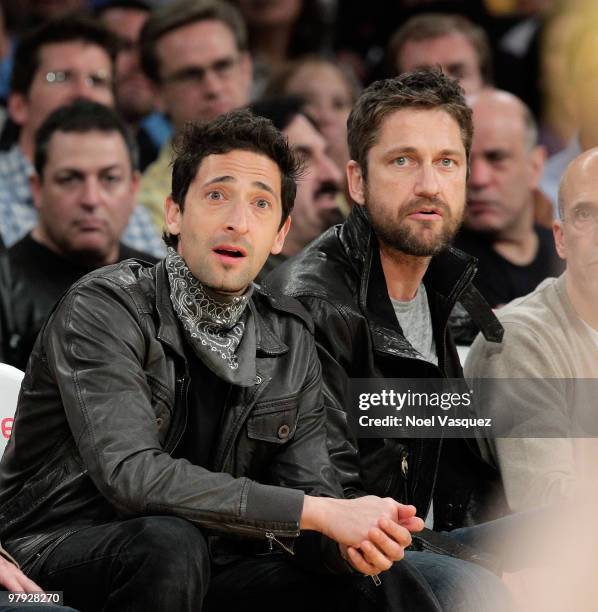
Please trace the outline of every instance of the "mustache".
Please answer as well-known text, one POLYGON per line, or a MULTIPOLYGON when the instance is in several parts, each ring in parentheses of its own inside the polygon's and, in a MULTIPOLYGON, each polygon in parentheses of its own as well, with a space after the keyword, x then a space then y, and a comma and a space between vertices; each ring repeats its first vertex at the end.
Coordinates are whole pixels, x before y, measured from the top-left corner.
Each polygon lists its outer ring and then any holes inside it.
POLYGON ((314 195, 316 199, 317 198, 323 195, 328 195, 335 196, 339 193, 339 188, 337 184, 332 181, 325 181, 320 184, 314 195))
POLYGON ((426 197, 419 197, 411 200, 406 204, 403 210, 403 217, 417 211, 424 206, 432 206, 440 209, 445 216, 450 217, 451 215, 451 211, 447 203, 439 197, 434 197, 430 198, 426 197))

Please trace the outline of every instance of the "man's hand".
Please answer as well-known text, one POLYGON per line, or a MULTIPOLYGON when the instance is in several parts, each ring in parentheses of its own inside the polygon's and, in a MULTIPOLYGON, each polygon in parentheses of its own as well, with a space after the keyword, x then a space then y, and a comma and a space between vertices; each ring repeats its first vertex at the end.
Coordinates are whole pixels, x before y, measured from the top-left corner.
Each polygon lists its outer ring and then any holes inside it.
POLYGON ((415 507, 405 506, 390 498, 381 498, 370 496, 348 500, 321 498, 306 496, 301 521, 301 528, 319 531, 338 542, 344 557, 360 572, 371 575, 389 569, 394 562, 403 558, 405 548, 411 544, 411 533, 423 529, 423 521, 415 516, 415 507))
POLYGON ((15 592, 42 592, 42 589, 34 582, 25 576, 21 570, 2 556, 0 556, 0 584, 7 590, 15 592))

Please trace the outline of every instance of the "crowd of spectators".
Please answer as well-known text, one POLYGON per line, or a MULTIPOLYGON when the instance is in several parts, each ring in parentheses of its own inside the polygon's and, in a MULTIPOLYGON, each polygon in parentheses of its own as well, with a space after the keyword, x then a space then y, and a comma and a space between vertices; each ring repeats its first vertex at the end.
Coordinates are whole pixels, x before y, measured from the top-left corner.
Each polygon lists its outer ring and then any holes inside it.
MULTIPOLYGON (((411 0, 359 3, 330 0, 26 0, 0 4, 0 361, 25 371, 39 332, 62 295, 88 272, 132 258, 154 264, 170 254, 165 208, 172 207, 172 164, 189 123, 208 123, 242 108, 273 122, 301 164, 291 224, 281 225, 283 244, 269 255, 255 282, 271 291, 297 296, 314 319, 329 412, 343 411, 336 395, 344 384, 326 382, 326 360, 350 377, 433 376, 432 370, 410 369, 414 358, 429 361, 451 378, 463 375, 458 359, 447 370, 439 360, 453 357, 442 341, 445 326, 459 345, 472 345, 464 374, 478 378, 598 378, 598 323, 594 311, 598 297, 595 247, 598 217, 596 170, 598 79, 598 13, 591 0, 411 0), (477 261, 469 270, 471 284, 457 300, 456 287, 442 303, 442 329, 436 327, 433 303, 443 291, 430 295, 434 265, 414 293, 389 294, 398 328, 430 334, 400 336, 413 352, 396 371, 361 361, 363 354, 353 346, 352 360, 334 357, 342 339, 353 343, 374 322, 364 320, 353 328, 314 307, 314 278, 325 288, 346 274, 327 264, 343 258, 324 242, 312 243, 333 227, 357 227, 360 258, 370 257, 369 222, 361 218, 361 206, 368 206, 367 178, 357 145, 348 142, 348 119, 364 89, 379 81, 421 71, 440 72, 459 83, 471 114, 473 133, 469 142, 461 130, 468 157, 463 222, 450 244, 477 261), (408 318, 400 302, 431 303, 432 319, 408 318), (300 284, 312 256, 315 272, 300 284)), ((575 392, 570 390, 513 398, 511 405, 550 402, 544 421, 557 445, 517 439, 479 442, 480 465, 495 473, 499 490, 492 518, 556 502, 574 490, 578 470, 587 469, 589 451, 567 441, 575 392)), ((0 565, 0 585, 13 590, 39 588, 16 569, 8 552, 0 565)), ((443 493, 465 460, 454 447, 453 472, 444 465, 428 484, 443 493)), ((406 469, 406 459, 385 447, 362 470, 364 476, 373 461, 392 461, 388 470, 406 469)), ((371 266, 381 268, 364 291, 389 278, 383 251, 371 266)), ((466 517, 442 520, 438 505, 435 528, 447 530, 465 525, 466 517)), ((426 525, 432 525, 437 499, 431 493, 426 525)), ((383 244, 385 233, 372 218, 373 232, 383 244)), ((375 445, 358 446, 363 460, 375 445)), ((437 104, 415 103, 425 111, 437 104)), ((351 297, 362 299, 356 284, 351 297)), ((427 189, 422 197, 437 202, 427 189)))

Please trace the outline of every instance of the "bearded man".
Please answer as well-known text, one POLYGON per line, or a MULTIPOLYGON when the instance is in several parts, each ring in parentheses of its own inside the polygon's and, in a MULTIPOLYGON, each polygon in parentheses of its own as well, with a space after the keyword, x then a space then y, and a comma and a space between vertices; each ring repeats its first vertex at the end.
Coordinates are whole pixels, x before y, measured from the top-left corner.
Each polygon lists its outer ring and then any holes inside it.
MULTIPOLYGON (((502 328, 471 283, 476 270, 475 259, 449 246, 463 216, 472 132, 471 112, 458 85, 439 71, 422 70, 370 85, 357 100, 348 121, 348 139, 352 159, 347 166, 348 187, 356 205, 346 222, 329 230, 296 257, 280 265, 265 281, 267 287, 298 299, 312 315, 323 376, 328 422, 328 449, 347 493, 360 490, 414 504, 420 517, 433 521, 434 530, 449 530, 464 525, 474 507, 480 508, 481 495, 495 476, 465 439, 352 438, 347 426, 350 378, 460 378, 463 372, 446 322, 457 300, 461 301, 489 340, 500 342, 502 328), (356 445, 359 452, 359 466, 350 456, 356 445)), ((467 582, 468 597, 483 584, 479 577, 467 582)), ((461 570, 457 564, 448 572, 455 577, 461 570)), ((446 609, 455 609, 437 592, 446 609)), ((429 577, 430 569, 421 565, 422 573, 429 577)))

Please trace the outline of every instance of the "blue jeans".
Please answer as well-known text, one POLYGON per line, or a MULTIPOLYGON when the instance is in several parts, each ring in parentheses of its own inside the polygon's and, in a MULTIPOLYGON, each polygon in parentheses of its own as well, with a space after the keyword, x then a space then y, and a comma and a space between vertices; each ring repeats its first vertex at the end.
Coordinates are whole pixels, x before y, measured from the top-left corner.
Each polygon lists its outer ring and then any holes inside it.
POLYGON ((409 561, 420 573, 428 583, 437 598, 441 610, 448 612, 507 612, 514 607, 509 591, 499 578, 488 570, 478 565, 449 556, 428 552, 406 551, 405 560, 409 561))
POLYGON ((488 554, 500 560, 503 571, 514 572, 531 567, 536 567, 540 561, 537 555, 537 548, 534 543, 542 543, 546 539, 545 527, 549 518, 553 516, 555 509, 552 505, 509 515, 477 525, 459 528, 445 534, 463 544, 488 554))

